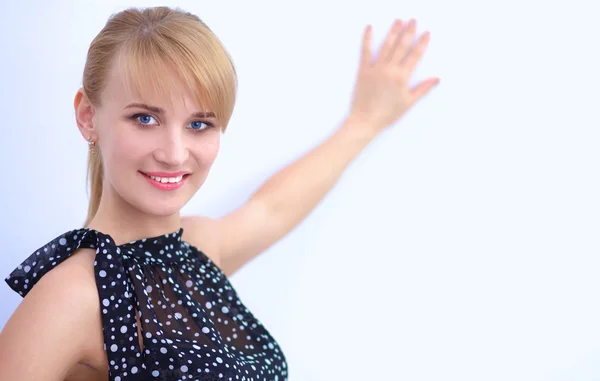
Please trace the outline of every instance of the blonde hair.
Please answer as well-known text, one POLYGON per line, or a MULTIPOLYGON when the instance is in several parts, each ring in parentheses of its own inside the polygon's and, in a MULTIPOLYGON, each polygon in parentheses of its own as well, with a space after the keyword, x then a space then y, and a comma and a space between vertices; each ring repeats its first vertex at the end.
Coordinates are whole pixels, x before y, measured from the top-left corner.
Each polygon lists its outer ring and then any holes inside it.
MULTIPOLYGON (((123 70, 128 85, 136 94, 146 94, 150 93, 169 94, 169 77, 164 75, 167 70, 176 74, 196 98, 198 104, 213 112, 223 133, 233 113, 237 89, 237 77, 233 62, 220 41, 200 18, 177 8, 161 7, 148 8, 130 8, 111 16, 104 27, 91 43, 88 53, 83 75, 83 89, 92 106, 99 106, 101 94, 105 87, 111 69, 123 70)), ((87 179, 90 189, 90 197, 87 217, 84 226, 88 226, 98 209, 102 193, 103 169, 100 147, 96 146, 94 151, 89 151, 87 179)))

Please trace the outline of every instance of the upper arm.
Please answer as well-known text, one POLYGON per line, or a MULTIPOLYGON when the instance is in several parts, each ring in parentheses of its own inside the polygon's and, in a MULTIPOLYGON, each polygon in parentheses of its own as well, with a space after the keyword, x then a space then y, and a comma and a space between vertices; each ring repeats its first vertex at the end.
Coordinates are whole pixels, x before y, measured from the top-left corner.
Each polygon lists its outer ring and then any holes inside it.
POLYGON ((24 298, 6 324, 0 336, 0 380, 18 380, 22 381, 47 380, 63 380, 71 368, 84 357, 86 333, 93 329, 94 314, 98 312, 97 291, 94 278, 90 276, 89 271, 76 263, 69 264, 67 260, 44 275, 24 298))

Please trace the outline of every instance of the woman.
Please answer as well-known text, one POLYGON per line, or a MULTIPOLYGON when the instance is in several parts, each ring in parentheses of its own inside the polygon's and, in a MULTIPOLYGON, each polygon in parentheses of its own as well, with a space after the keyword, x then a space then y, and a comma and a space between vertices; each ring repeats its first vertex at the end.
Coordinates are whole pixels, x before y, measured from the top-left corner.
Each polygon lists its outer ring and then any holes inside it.
POLYGON ((386 127, 394 123, 440 80, 431 78, 410 89, 408 81, 430 38, 426 32, 415 41, 415 22, 396 21, 375 58, 371 50, 371 27, 365 29, 361 58, 351 109, 339 129, 317 148, 272 177, 241 208, 221 218, 180 217, 180 210, 201 187, 216 157, 222 132, 226 129, 233 109, 236 91, 236 74, 229 56, 217 38, 199 18, 181 10, 159 7, 140 10, 132 8, 112 16, 90 46, 83 76, 83 86, 76 94, 74 104, 78 129, 89 144, 89 174, 91 198, 85 227, 66 232, 38 249, 8 276, 7 284, 24 297, 0 336, 0 380, 243 380, 285 380, 289 376, 285 357, 276 341, 243 304, 226 278, 295 227, 319 202, 355 156, 386 127))

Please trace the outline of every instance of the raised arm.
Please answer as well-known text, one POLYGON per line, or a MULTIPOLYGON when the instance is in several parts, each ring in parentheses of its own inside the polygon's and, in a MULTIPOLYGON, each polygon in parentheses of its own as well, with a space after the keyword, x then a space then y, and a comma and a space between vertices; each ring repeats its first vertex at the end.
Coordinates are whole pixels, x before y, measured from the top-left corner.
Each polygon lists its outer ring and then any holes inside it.
POLYGON ((95 316, 99 313, 99 303, 93 275, 75 263, 68 260, 43 276, 25 297, 11 317, 0 334, 0 380, 39 381, 61 381, 65 379, 70 369, 82 359, 88 351, 86 341, 93 329, 97 329, 95 316))
POLYGON ((439 82, 439 78, 430 78, 411 88, 409 84, 413 72, 429 41, 429 33, 422 34, 415 42, 416 22, 412 20, 406 24, 398 20, 393 25, 378 54, 374 57, 371 46, 371 26, 367 27, 364 32, 359 69, 354 90, 352 106, 346 120, 334 134, 307 154, 274 175, 240 208, 217 220, 188 217, 185 222, 198 237, 207 237, 206 230, 210 230, 214 244, 207 244, 226 274, 230 275, 289 232, 307 216, 336 183, 346 168, 361 151, 383 130, 400 119, 403 114, 425 95, 439 82))

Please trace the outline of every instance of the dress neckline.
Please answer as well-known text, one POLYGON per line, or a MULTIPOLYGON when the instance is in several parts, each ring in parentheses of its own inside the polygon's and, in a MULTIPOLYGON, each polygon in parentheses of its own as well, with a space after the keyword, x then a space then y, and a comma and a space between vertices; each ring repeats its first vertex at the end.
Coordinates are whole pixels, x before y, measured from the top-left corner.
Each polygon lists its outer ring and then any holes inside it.
POLYGON ((118 245, 112 236, 92 228, 83 228, 84 231, 92 232, 98 235, 105 237, 111 245, 121 248, 132 248, 137 246, 150 244, 157 245, 173 245, 179 248, 182 243, 182 237, 184 229, 180 227, 178 230, 169 233, 148 237, 138 239, 118 245))

